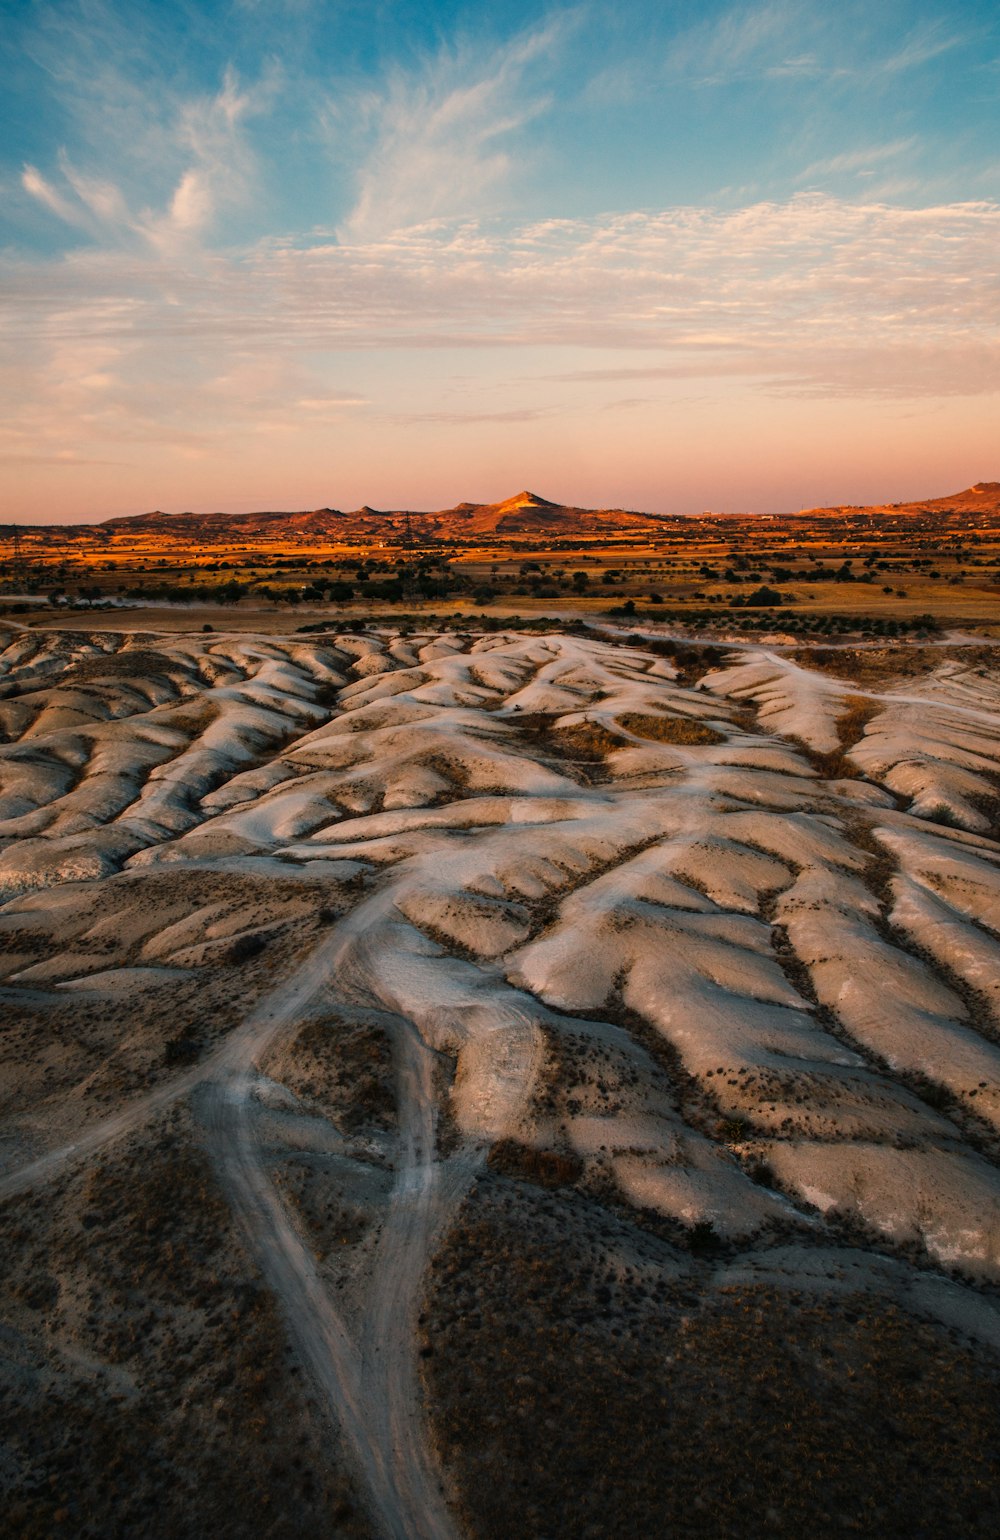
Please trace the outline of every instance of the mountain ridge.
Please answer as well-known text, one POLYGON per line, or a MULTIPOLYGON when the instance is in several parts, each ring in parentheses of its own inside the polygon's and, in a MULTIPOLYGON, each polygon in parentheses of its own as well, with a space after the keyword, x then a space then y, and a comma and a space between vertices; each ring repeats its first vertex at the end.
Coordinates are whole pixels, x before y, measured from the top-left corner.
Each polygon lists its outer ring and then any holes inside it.
MULTIPOLYGON (((61 525, 25 523, 18 526, 22 533, 36 532, 69 540, 90 535, 121 536, 133 531, 209 541, 252 539, 269 541, 308 537, 341 541, 355 537, 397 539, 408 534, 415 538, 552 537, 603 535, 617 531, 640 533, 691 519, 757 518, 748 513, 657 514, 619 507, 585 508, 554 501, 526 488, 497 502, 464 501, 440 510, 378 509, 366 504, 349 512, 328 506, 307 510, 259 510, 239 513, 154 510, 95 521, 61 525)), ((926 499, 889 503, 825 505, 762 517, 793 518, 924 517, 982 513, 1000 514, 1000 481, 982 480, 958 492, 926 499)))

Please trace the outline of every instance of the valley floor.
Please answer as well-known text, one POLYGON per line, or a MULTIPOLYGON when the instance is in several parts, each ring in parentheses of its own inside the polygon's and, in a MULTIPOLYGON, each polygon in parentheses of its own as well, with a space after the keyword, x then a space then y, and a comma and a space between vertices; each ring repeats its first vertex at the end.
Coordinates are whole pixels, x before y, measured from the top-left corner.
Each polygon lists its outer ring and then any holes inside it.
POLYGON ((8 1392, 0 1416, 0 1474, 12 1534, 434 1537, 872 1534, 987 1537, 1000 1527, 1000 881, 1000 651, 977 644, 838 653, 493 632, 260 635, 44 631, 11 626, 0 638, 0 992, 5 1025, 0 1093, 0 1349, 8 1392))

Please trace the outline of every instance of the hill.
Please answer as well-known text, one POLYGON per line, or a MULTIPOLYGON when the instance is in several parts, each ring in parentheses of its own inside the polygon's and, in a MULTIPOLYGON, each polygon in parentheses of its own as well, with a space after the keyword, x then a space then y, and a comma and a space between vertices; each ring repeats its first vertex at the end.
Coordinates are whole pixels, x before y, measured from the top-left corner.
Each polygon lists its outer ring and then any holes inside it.
MULTIPOLYGON (((327 507, 308 511, 261 511, 246 513, 168 513, 158 509, 141 515, 111 518, 95 526, 73 526, 72 530, 81 534, 102 532, 113 537, 136 533, 215 543, 246 540, 281 541, 302 536, 339 541, 352 536, 398 535, 408 527, 415 536, 462 539, 486 537, 586 535, 620 529, 653 529, 661 523, 659 516, 616 508, 592 510, 559 504, 527 490, 496 503, 463 502, 447 510, 379 510, 366 505, 349 512, 327 507)), ((72 531, 62 528, 59 533, 63 538, 72 531)))
POLYGON ((983 481, 959 492, 925 500, 885 504, 812 507, 782 515, 727 513, 680 515, 655 514, 616 507, 590 509, 556 502, 527 489, 498 502, 464 501, 443 510, 377 509, 366 504, 349 512, 328 506, 310 510, 265 510, 242 513, 153 511, 78 525, 19 525, 19 534, 36 547, 129 543, 201 546, 371 542, 401 543, 408 535, 419 541, 478 543, 657 534, 682 528, 693 536, 699 527, 730 523, 734 530, 788 523, 799 530, 805 520, 824 526, 829 534, 841 525, 848 534, 861 528, 957 531, 984 520, 993 527, 1000 519, 1000 481, 983 481))
POLYGON ((801 510, 797 517, 827 518, 841 518, 852 515, 883 518, 891 522, 901 516, 909 520, 925 518, 940 522, 940 517, 965 516, 971 514, 1000 515, 1000 481, 983 481, 959 492, 935 498, 896 503, 867 505, 836 505, 801 510))
POLYGON ((337 622, 334 632, 124 630, 120 611, 107 629, 0 623, 0 928, 4 1093, 0 1106, 3 1534, 365 1540, 538 1540, 542 1538, 993 1540, 1000 1532, 1000 767, 1000 665, 986 645, 865 650, 862 680, 828 671, 829 647, 780 651, 760 637, 733 651, 563 630, 337 622))

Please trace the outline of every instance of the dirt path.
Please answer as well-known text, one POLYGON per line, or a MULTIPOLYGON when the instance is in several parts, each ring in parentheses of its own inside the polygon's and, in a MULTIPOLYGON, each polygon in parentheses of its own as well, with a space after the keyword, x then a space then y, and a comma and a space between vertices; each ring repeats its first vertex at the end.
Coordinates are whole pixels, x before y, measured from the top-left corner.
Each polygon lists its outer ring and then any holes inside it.
POLYGON ((0 1179, 0 1199, 10 1198, 45 1182, 137 1128, 172 1103, 194 1092, 194 1107, 224 1191, 251 1250, 284 1311, 291 1333, 335 1421, 339 1423, 367 1482, 380 1531, 396 1540, 452 1540, 454 1532, 426 1440, 415 1367, 413 1329, 423 1275, 434 1234, 461 1198, 477 1166, 475 1156, 453 1155, 446 1178, 435 1156, 435 1109, 431 1053, 408 1022, 399 1025, 400 1143, 397 1174, 362 1328, 364 1351, 352 1338, 269 1176, 255 1129, 255 1092, 260 1062, 284 1035, 295 1031, 306 1008, 330 990, 346 948, 366 933, 372 917, 356 912, 335 929, 292 975, 266 998, 211 1057, 100 1122, 73 1142, 49 1152, 0 1179))
POLYGON ((400 1134, 399 1166, 375 1262, 372 1288, 361 1329, 362 1374, 370 1402, 371 1426, 380 1447, 392 1452, 386 1497, 391 1513, 401 1520, 408 1513, 410 1520, 392 1533, 444 1540, 455 1533, 428 1444, 416 1369, 414 1335, 422 1284, 435 1237, 445 1226, 466 1191, 479 1162, 474 1154, 462 1150, 444 1162, 435 1158, 436 1112, 433 1082, 434 1057, 409 1023, 401 1023, 396 1035, 399 1094, 400 1134))
MULTIPOLYGON (((0 1178, 0 1200, 38 1186, 145 1124, 166 1107, 189 1095, 217 1174, 252 1254, 283 1309, 291 1335, 365 1479, 379 1531, 392 1540, 453 1540, 456 1535, 427 1438, 416 1366, 414 1331, 426 1266, 437 1236, 446 1228, 482 1162, 482 1145, 464 1144, 445 1161, 436 1152, 435 1055, 411 1020, 390 1012, 396 1059, 399 1134, 395 1179, 356 1337, 348 1328, 267 1170, 274 1151, 259 1136, 256 1095, 265 1059, 282 1038, 296 1032, 306 1010, 316 1002, 375 1010, 386 1020, 385 970, 406 969, 407 956, 389 957, 404 931, 390 892, 383 889, 343 918, 292 975, 260 1001, 243 1023, 204 1061, 133 1101, 79 1136, 0 1178)), ((502 1122, 515 1116, 538 1070, 526 1033, 483 1028, 468 1044, 468 1056, 502 1122)))
POLYGON ((996 712, 987 709, 963 705, 949 699, 944 695, 922 695, 909 693, 904 690, 880 690, 836 676, 819 673, 769 649, 760 649, 760 660, 774 665, 777 670, 787 676, 799 676, 814 685, 820 679, 824 694, 838 697, 861 696, 869 700, 906 706, 921 706, 958 716, 991 729, 996 729, 996 712))
POLYGON ((396 1174, 357 1341, 353 1338, 265 1169, 267 1154, 256 1137, 254 1094, 259 1063, 285 1032, 294 1032, 304 1006, 321 996, 330 1004, 379 1006, 363 989, 365 955, 390 904, 380 894, 344 918, 285 990, 271 999, 269 1011, 254 1028, 240 1032, 239 1049, 202 1090, 198 1110, 220 1181, 268 1283, 281 1303, 292 1335, 345 1438, 366 1481, 378 1527, 390 1540, 453 1540, 455 1533, 427 1441, 416 1373, 414 1327, 422 1281, 435 1234, 459 1202, 476 1169, 476 1157, 463 1153, 451 1157, 447 1174, 435 1154, 436 1112, 432 1054, 409 1021, 396 1025, 399 1138, 396 1174))
POLYGON ((199 1085, 225 1075, 229 1068, 255 1059, 294 1014, 319 992, 328 978, 328 963, 322 946, 289 978, 263 998, 242 1024, 203 1061, 128 1103, 113 1114, 81 1132, 77 1139, 50 1151, 0 1177, 0 1202, 53 1179, 65 1166, 79 1162, 149 1121, 161 1110, 192 1093, 199 1085))

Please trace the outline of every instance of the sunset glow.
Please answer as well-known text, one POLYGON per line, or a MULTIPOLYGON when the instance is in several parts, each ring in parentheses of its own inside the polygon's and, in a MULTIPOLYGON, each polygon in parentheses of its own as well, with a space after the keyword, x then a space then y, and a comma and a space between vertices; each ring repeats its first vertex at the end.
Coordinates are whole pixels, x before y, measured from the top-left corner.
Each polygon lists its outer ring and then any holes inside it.
POLYGON ((366 8, 309 0, 149 6, 55 2, 6 5, 4 162, 3 520, 61 522, 145 511, 380 506, 443 507, 463 499, 498 499, 525 485, 568 502, 667 510, 759 509, 930 496, 997 475, 1000 23, 987 3, 823 6, 818 0, 723 4, 556 7, 393 4, 366 8))

